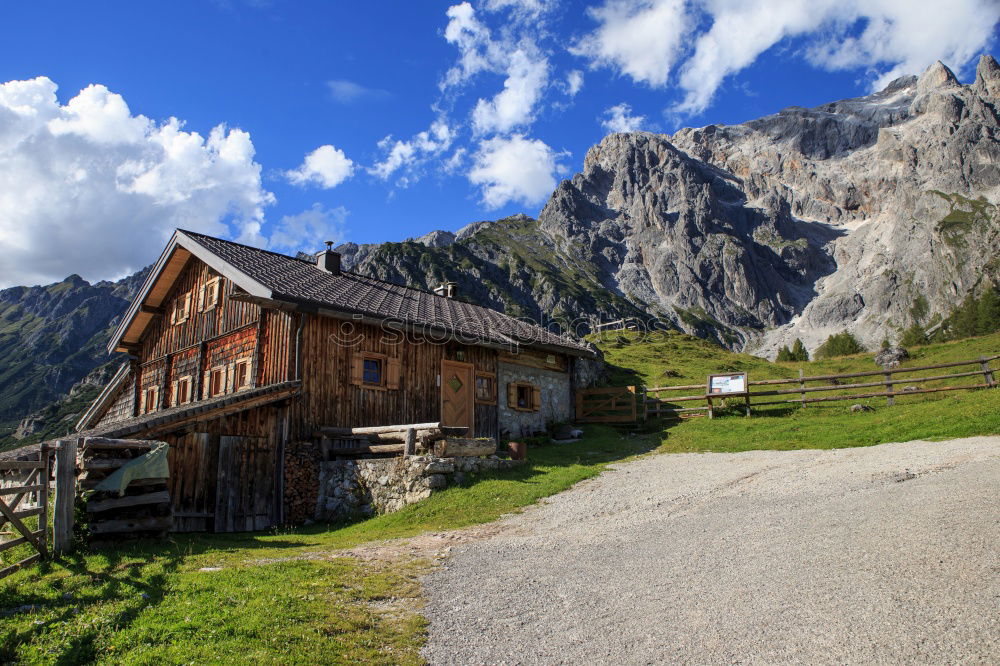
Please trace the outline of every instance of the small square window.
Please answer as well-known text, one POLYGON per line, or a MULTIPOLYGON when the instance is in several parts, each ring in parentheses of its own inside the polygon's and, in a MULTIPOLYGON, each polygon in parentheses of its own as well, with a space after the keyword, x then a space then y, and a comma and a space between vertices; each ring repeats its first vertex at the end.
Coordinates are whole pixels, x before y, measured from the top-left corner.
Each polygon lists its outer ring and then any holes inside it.
POLYGON ((235 362, 234 369, 233 385, 235 390, 241 390, 250 386, 250 364, 248 358, 235 362))
POLYGON ((145 389, 143 396, 143 406, 142 413, 150 413, 156 411, 158 407, 158 387, 154 386, 145 389))
POLYGON ((517 385, 517 407, 523 409, 530 409, 532 400, 532 387, 527 385, 517 385))
POLYGON ((209 311, 218 305, 220 294, 220 278, 216 277, 207 281, 201 290, 200 303, 200 309, 203 313, 209 311))
POLYGON ((184 294, 178 295, 173 304, 173 308, 171 314, 171 324, 176 325, 187 321, 190 315, 191 301, 191 291, 184 294))
POLYGON ((475 398, 477 402, 489 404, 496 404, 496 379, 494 374, 490 373, 477 373, 475 381, 475 398))
POLYGON ((362 380, 363 384, 381 386, 383 382, 383 367, 381 359, 373 358, 365 358, 363 362, 363 369, 362 380))
POLYGON ((210 370, 208 398, 223 394, 225 391, 225 368, 221 367, 217 367, 210 370))
POLYGON ((174 393, 171 402, 171 406, 185 404, 191 401, 191 379, 189 375, 176 380, 174 387, 174 393))

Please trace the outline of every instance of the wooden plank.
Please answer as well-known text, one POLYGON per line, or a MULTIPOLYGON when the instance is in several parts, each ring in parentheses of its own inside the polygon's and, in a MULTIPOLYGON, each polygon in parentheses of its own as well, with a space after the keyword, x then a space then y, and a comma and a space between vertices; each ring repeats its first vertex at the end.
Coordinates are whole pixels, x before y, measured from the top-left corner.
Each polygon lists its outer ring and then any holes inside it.
POLYGON ((40 553, 36 553, 12 565, 0 570, 0 579, 1 579, 19 570, 39 561, 42 557, 40 553))
POLYGON ((172 517, 167 516, 153 517, 113 520, 96 522, 92 522, 89 528, 92 534, 111 534, 144 531, 168 531, 172 525, 172 517))
POLYGON ((14 528, 24 536, 28 538, 32 545, 42 553, 46 552, 43 540, 44 534, 44 530, 41 535, 37 535, 26 527, 17 515, 9 508, 7 504, 0 500, 0 514, 10 522, 14 528))
POLYGON ((138 458, 129 458, 101 459, 93 458, 84 460, 80 467, 85 470, 116 470, 126 464, 138 458))
POLYGON ((317 429, 318 432, 325 435, 337 437, 348 437, 356 435, 364 435, 388 433, 404 432, 409 429, 420 430, 436 430, 441 428, 440 422, 435 422, 431 423, 427 423, 396 425, 351 428, 335 427, 321 427, 317 429))
POLYGON ((35 516, 41 515, 45 512, 45 508, 43 506, 39 506, 29 509, 24 509, 18 510, 13 512, 13 515, 20 519, 35 516))
POLYGON ((233 531, 233 523, 234 519, 232 502, 233 484, 232 472, 233 456, 233 442, 235 438, 226 436, 219 438, 218 457, 218 470, 216 486, 215 527, 217 533, 233 531))
POLYGON ((9 460, 5 461, 0 461, 0 471, 29 470, 38 469, 42 469, 46 466, 44 460, 36 461, 16 461, 9 460))
MULTIPOLYGON (((162 478, 149 478, 145 479, 134 479, 130 481, 128 488, 140 487, 145 486, 164 485, 168 483, 168 479, 162 478)), ((91 490, 101 483, 105 479, 101 478, 88 479, 84 478, 77 481, 78 486, 82 489, 91 490)))
POLYGON ((87 512, 92 513, 96 513, 114 509, 119 509, 154 504, 165 504, 170 502, 170 493, 166 490, 156 492, 87 502, 86 507, 87 512))
POLYGON ((930 381, 937 381, 947 379, 983 375, 981 371, 966 372, 924 377, 915 377, 885 381, 835 385, 766 391, 752 392, 751 396, 765 396, 780 395, 855 389, 856 388, 867 388, 879 386, 903 384, 918 384, 930 381))
POLYGON ((97 450, 109 450, 140 449, 149 450, 158 442, 146 440, 120 439, 116 439, 99 437, 88 437, 83 439, 81 451, 97 450))
POLYGON ((75 472, 77 449, 77 440, 61 440, 55 454, 55 492, 53 522, 53 534, 52 549, 54 553, 64 553, 71 549, 73 540, 74 513, 76 493, 75 472))
MULTIPOLYGON (((896 397, 900 397, 925 393, 929 393, 962 390, 971 390, 990 387, 986 384, 974 384, 976 385, 942 387, 926 389, 921 389, 892 393, 896 397)), ((888 395, 885 391, 874 393, 857 394, 842 396, 831 396, 807 399, 808 403, 819 402, 853 400, 865 398, 884 397, 888 395)), ((798 403, 803 401, 800 399, 788 399, 790 400, 762 402, 752 403, 756 406, 779 404, 798 403)))
POLYGON ((434 452, 437 457, 474 457, 495 454, 497 446, 495 440, 487 439, 448 438, 435 443, 434 448, 434 452))
POLYGON ((22 486, 13 486, 2 488, 0 488, 0 496, 22 493, 25 494, 31 492, 41 491, 47 487, 45 485, 37 484, 32 485, 22 486))
MULTIPOLYGON (((0 542, 0 553, 23 544, 29 543, 29 539, 23 536, 9 541, 0 542)), ((34 532, 35 536, 41 536, 41 530, 34 532)))

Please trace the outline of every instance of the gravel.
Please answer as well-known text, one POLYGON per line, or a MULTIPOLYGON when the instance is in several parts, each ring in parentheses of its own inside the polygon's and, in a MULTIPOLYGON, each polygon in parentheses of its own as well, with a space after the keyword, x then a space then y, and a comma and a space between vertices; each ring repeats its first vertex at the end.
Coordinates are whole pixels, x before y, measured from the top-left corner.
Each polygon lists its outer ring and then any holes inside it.
POLYGON ((661 455, 626 463, 505 521, 494 535, 456 547, 451 558, 424 580, 430 636, 423 654, 432 664, 885 663, 1000 663, 1000 437, 983 437, 941 442, 914 442, 841 450, 661 455))

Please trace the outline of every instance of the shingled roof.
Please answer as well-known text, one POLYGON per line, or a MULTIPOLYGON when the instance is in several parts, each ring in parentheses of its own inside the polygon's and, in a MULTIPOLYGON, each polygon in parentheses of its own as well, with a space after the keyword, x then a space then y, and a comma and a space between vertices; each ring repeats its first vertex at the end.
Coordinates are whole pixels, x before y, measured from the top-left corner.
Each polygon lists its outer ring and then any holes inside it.
POLYGON ((278 301, 394 322, 405 326, 430 328, 454 334, 464 342, 555 349, 575 355, 590 356, 594 353, 584 344, 553 333, 540 326, 522 321, 486 307, 345 271, 335 274, 322 270, 312 261, 273 252, 185 230, 178 230, 164 254, 164 258, 173 246, 181 246, 221 272, 250 294, 278 301))

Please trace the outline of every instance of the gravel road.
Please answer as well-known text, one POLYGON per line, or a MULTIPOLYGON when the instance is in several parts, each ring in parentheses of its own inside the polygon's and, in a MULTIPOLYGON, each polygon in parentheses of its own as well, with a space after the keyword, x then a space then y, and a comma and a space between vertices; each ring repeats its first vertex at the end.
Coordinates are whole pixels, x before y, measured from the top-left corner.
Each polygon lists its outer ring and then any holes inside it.
POLYGON ((873 663, 1000 663, 1000 436, 940 442, 912 442, 842 450, 661 455, 624 464, 505 521, 495 535, 458 546, 449 560, 424 580, 430 636, 423 654, 432 664, 873 663))

